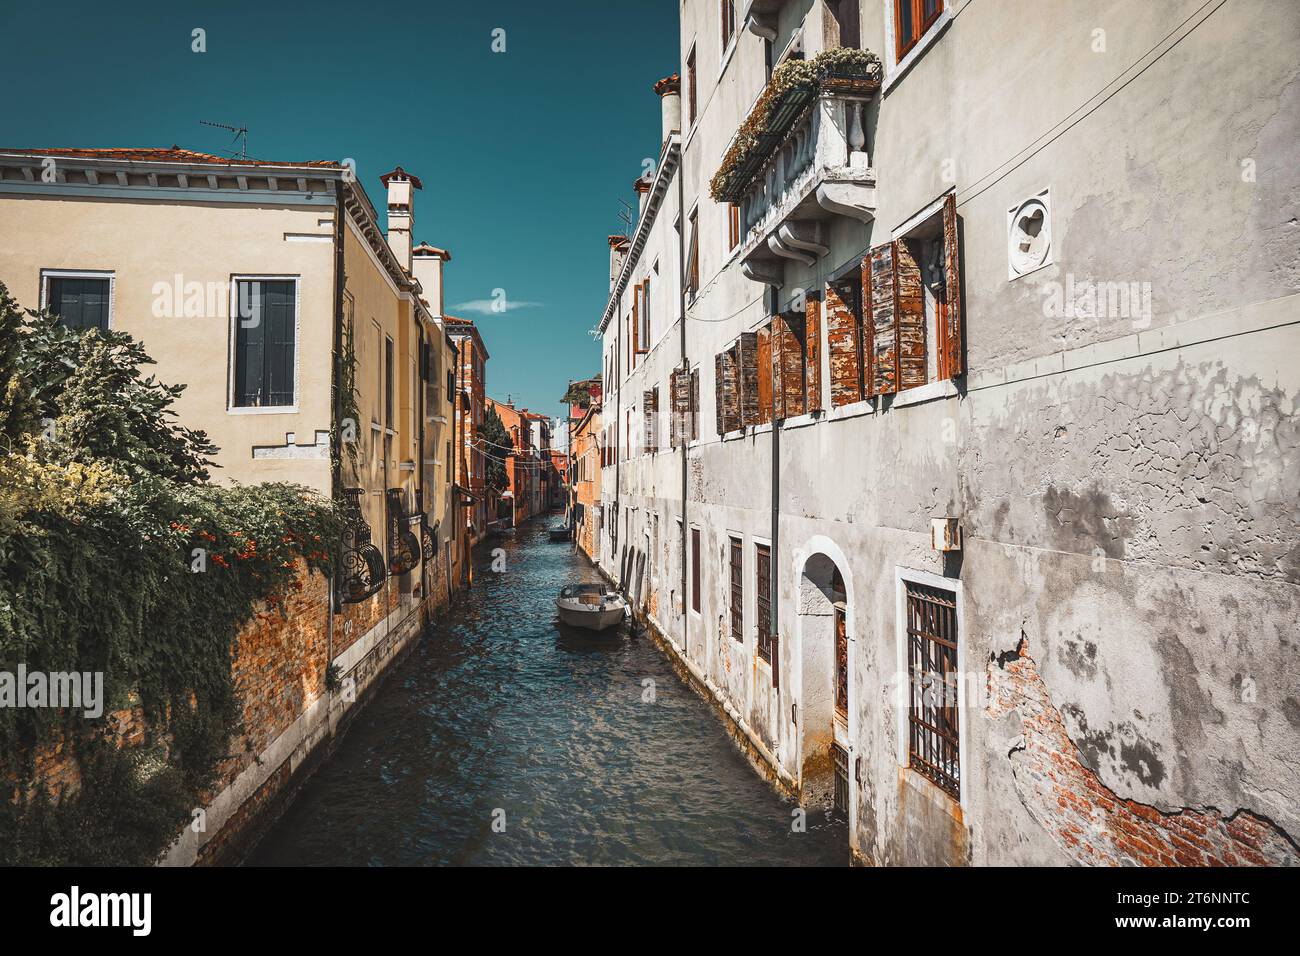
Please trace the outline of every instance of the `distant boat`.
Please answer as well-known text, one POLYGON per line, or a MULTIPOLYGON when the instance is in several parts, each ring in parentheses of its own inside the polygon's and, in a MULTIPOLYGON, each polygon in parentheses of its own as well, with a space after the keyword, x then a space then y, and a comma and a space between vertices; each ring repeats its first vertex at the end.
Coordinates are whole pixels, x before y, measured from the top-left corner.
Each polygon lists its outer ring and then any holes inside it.
POLYGON ((547 530, 551 541, 561 541, 568 540, 570 533, 570 529, 566 526, 561 525, 557 526, 552 526, 547 530))
POLYGON ((561 621, 570 626, 597 631, 603 631, 621 622, 627 613, 627 605, 622 596, 600 583, 586 583, 564 587, 556 601, 556 607, 561 621))

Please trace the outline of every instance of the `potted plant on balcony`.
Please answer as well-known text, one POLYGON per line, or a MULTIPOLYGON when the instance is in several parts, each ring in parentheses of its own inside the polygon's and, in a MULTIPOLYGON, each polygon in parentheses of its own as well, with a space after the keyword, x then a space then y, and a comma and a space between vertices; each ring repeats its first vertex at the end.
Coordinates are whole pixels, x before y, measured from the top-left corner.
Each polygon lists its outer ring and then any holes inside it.
POLYGON ((881 63, 878 56, 870 51, 841 47, 837 47, 822 52, 814 58, 813 63, 816 69, 818 85, 821 91, 871 95, 880 89, 881 63))
POLYGON ((812 62, 801 60, 788 60, 775 69, 771 79, 748 116, 742 122, 732 143, 711 183, 710 194, 718 202, 737 202, 741 193, 817 91, 817 78, 812 62))

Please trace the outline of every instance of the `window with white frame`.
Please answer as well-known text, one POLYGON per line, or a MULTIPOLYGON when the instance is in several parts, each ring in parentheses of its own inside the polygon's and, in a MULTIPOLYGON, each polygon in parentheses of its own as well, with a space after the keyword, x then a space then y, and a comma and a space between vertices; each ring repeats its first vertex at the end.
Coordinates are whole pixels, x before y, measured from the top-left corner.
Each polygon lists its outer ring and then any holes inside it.
POLYGON ((297 305, 297 280, 293 278, 236 277, 232 282, 233 357, 231 406, 237 408, 289 407, 295 405, 297 305))
POLYGON ((114 273, 102 271, 44 270, 41 274, 41 302, 43 307, 60 318, 60 324, 73 329, 95 328, 104 331, 110 329, 113 297, 114 273))
POLYGON ((962 706, 960 622, 961 598, 960 583, 928 573, 898 569, 899 654, 898 662, 908 701, 900 716, 900 762, 957 800, 961 800, 961 710, 962 706))

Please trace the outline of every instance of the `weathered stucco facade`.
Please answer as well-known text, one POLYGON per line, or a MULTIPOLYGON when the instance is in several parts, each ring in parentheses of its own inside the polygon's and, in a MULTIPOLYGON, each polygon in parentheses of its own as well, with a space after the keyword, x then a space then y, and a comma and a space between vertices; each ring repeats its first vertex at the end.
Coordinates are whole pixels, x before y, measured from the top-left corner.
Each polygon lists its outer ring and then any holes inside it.
POLYGON ((855 860, 881 864, 1115 864, 1292 863, 1300 859, 1300 707, 1295 682, 1300 593, 1300 297, 1300 164, 1299 10, 1243 0, 1227 6, 950 2, 903 54, 894 0, 736 2, 734 40, 712 0, 686 0, 681 9, 681 102, 665 96, 665 140, 630 243, 612 251, 610 304, 601 320, 611 435, 603 473, 600 560, 778 783, 810 802, 831 800, 837 763, 855 860), (710 182, 774 65, 856 40, 880 56, 879 91, 820 92, 769 148, 739 206, 740 236, 729 235, 727 204, 710 199, 710 182), (944 717, 957 749, 923 773, 915 754, 912 610, 929 599, 954 646, 939 670, 959 697, 944 717), (781 414, 781 373, 758 386, 756 405, 718 428, 747 367, 719 394, 720 355, 755 332, 761 353, 774 316, 797 316, 797 404, 781 414), (838 295, 892 251, 938 250, 917 272, 918 347, 880 305, 907 301, 868 285, 857 310, 857 393, 847 395, 838 295), (845 712, 837 716, 836 624, 845 629, 845 712), (651 341, 629 341, 651 275, 651 341), (873 347, 900 376, 872 392, 873 347), (761 554, 771 553, 769 611, 759 615, 761 554), (960 547, 946 551, 933 519, 960 533, 960 547), (672 421, 674 372, 685 369, 681 405, 672 421), (760 616, 771 621, 772 652, 760 654, 760 616), (881 327, 902 347, 885 354, 881 327), (955 347, 942 338, 957 316, 955 347))

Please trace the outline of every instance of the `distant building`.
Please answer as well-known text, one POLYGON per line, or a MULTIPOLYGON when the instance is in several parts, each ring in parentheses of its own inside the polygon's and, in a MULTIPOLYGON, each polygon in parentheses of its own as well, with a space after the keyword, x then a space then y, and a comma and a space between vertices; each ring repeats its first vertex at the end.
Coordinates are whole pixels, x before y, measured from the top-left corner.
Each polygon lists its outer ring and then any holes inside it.
POLYGON ((574 496, 573 523, 576 540, 585 554, 594 561, 598 558, 597 550, 600 539, 601 515, 601 475, 602 461, 600 400, 594 399, 588 403, 582 417, 574 427, 572 441, 573 482, 574 496))
POLYGON ((486 462, 480 439, 485 404, 486 362, 489 356, 476 325, 470 320, 447 315, 446 320, 447 331, 457 348, 456 385, 459 413, 457 423, 459 457, 456 463, 458 490, 463 510, 463 525, 468 533, 468 547, 478 543, 486 535, 489 518, 486 481, 486 462))

